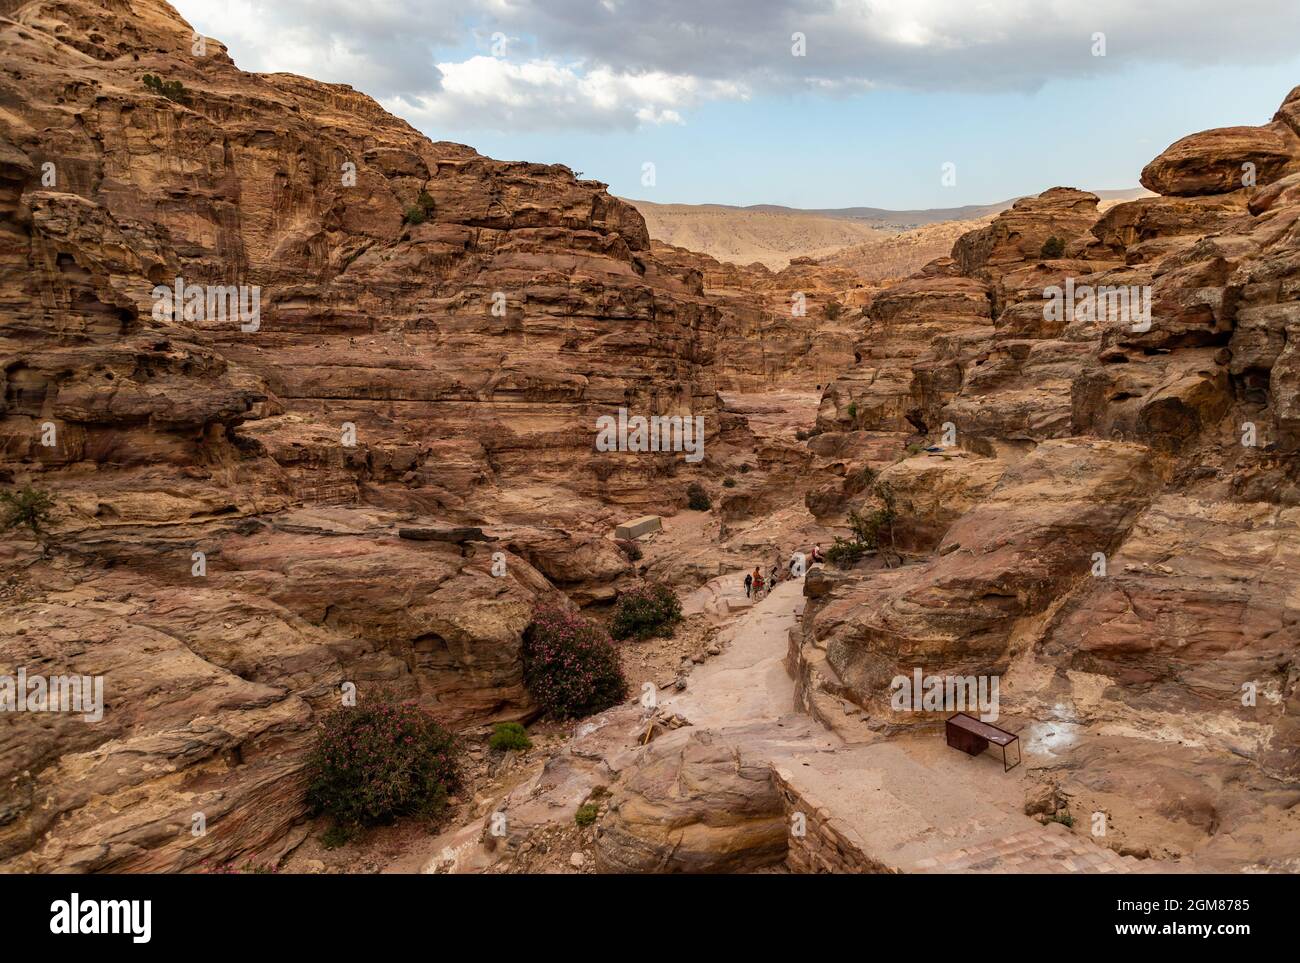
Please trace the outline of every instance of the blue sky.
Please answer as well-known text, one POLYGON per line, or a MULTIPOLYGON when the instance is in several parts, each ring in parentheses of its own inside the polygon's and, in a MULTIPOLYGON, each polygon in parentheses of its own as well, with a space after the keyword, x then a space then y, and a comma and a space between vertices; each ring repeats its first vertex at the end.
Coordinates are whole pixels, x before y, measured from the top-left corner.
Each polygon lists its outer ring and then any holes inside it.
POLYGON ((548 133, 475 131, 469 144, 493 157, 562 163, 608 183, 615 194, 666 203, 778 204, 808 208, 866 206, 905 209, 988 203, 1061 185, 1092 189, 1137 187, 1141 168, 1175 139, 1211 127, 1267 123, 1290 87, 1300 83, 1300 57, 1283 64, 1260 67, 1139 67, 1111 77, 1051 82, 1034 93, 971 94, 878 90, 850 97, 770 96, 743 103, 712 103, 691 111, 684 126, 667 125, 630 131, 548 133), (647 159, 656 163, 654 188, 641 187, 641 165, 647 159), (957 165, 956 185, 941 185, 941 165, 949 160, 957 165))
POLYGON ((1236 0, 1233 17, 1203 0, 1150 0, 1139 9, 1124 0, 799 0, 461 0, 374 0, 358 7, 352 0, 176 0, 176 7, 201 31, 224 42, 244 70, 287 70, 365 90, 434 139, 456 140, 498 158, 562 163, 608 184, 619 195, 668 203, 782 204, 794 207, 874 206, 901 209, 988 203, 1062 184, 1095 189, 1135 187, 1142 166, 1178 137, 1209 127, 1265 123, 1300 77, 1300 5, 1286 0, 1236 0), (943 164, 956 164, 956 184, 941 183, 943 164), (655 164, 655 185, 642 185, 643 163, 655 164), (1098 57, 1097 35, 1104 34, 1105 54, 1098 57))

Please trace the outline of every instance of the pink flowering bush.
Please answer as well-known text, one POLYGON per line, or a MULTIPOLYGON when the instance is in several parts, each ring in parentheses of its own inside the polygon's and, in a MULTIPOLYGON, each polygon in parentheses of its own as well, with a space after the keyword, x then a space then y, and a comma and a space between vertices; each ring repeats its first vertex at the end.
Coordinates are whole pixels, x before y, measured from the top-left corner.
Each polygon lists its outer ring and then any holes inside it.
POLYGON ((676 623, 682 619, 681 603, 673 590, 668 586, 661 583, 651 583, 638 586, 620 594, 615 605, 611 628, 613 637, 620 640, 631 638, 643 639, 653 636, 671 637, 676 623))
POLYGON ((617 653, 607 632, 595 622, 557 607, 537 610, 525 636, 524 655, 525 683, 529 692, 546 714, 556 718, 582 717, 601 711, 623 700, 628 692, 617 653))
POLYGON ((458 748, 452 735, 427 712, 411 702, 399 702, 388 692, 382 689, 357 706, 334 709, 323 718, 307 766, 307 802, 312 811, 333 817, 337 829, 346 835, 361 827, 390 821, 397 816, 414 815, 431 818, 441 813, 460 780, 458 748))

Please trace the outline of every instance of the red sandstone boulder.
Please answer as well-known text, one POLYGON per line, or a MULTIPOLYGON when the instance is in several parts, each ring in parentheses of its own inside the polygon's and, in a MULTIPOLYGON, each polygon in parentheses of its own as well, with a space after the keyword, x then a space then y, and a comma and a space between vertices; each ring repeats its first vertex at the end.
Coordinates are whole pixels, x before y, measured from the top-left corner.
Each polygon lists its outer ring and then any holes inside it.
POLYGON ((1292 172, 1300 161, 1300 142, 1293 131, 1284 124, 1277 123, 1264 127, 1227 127, 1192 134, 1177 141, 1144 168, 1141 175, 1141 184, 1160 195, 1193 196, 1231 193, 1242 188, 1267 185, 1285 173, 1292 172))

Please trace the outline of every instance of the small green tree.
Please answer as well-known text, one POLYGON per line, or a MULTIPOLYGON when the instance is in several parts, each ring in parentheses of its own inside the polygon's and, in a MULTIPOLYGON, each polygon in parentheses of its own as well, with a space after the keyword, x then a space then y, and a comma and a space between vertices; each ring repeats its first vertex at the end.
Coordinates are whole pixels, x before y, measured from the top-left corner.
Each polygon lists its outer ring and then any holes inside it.
POLYGON ((155 75, 147 73, 142 78, 143 85, 151 91, 177 103, 185 103, 188 98, 188 94, 183 84, 179 81, 166 81, 155 75))
POLYGON ((45 527, 48 523, 55 498, 49 493, 26 486, 18 490, 0 492, 0 511, 4 511, 0 522, 0 531, 8 531, 18 528, 26 528, 45 550, 48 538, 45 527))
POLYGON ((1065 241, 1054 235, 1048 238, 1043 244, 1040 252, 1040 256, 1045 259, 1055 259, 1063 256, 1065 249, 1065 241))
POLYGON ((880 502, 880 507, 869 512, 851 511, 848 517, 848 525, 853 536, 847 539, 837 536, 826 552, 827 561, 840 567, 849 567, 870 551, 880 550, 895 551, 895 525, 897 514, 894 495, 888 486, 878 481, 871 487, 871 495, 880 502))

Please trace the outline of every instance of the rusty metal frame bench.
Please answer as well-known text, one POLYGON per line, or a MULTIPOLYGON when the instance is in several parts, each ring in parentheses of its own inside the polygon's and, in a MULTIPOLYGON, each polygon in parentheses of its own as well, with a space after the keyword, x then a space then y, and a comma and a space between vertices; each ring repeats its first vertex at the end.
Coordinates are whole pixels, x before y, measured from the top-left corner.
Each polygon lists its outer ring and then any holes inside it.
POLYGON ((945 727, 946 742, 951 747, 959 749, 972 756, 982 753, 990 743, 1001 746, 1005 773, 1021 764, 1021 749, 1018 735, 984 722, 964 712, 958 712, 946 720, 945 727), (1014 742, 1017 749, 1017 762, 1013 765, 1007 765, 1007 747, 1014 742))

